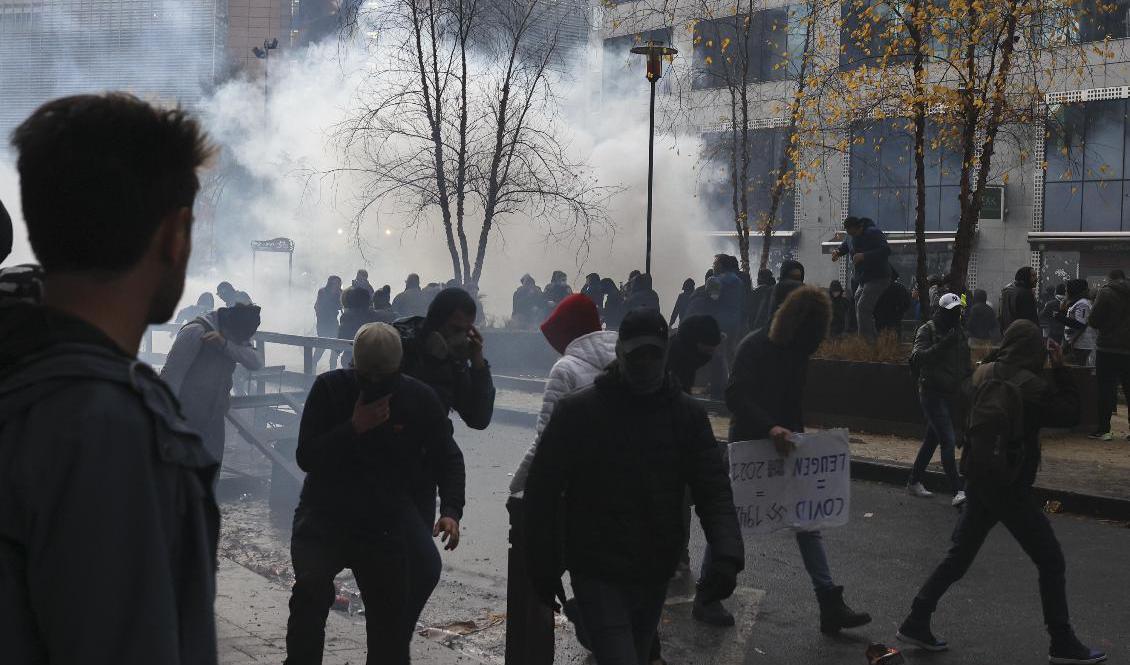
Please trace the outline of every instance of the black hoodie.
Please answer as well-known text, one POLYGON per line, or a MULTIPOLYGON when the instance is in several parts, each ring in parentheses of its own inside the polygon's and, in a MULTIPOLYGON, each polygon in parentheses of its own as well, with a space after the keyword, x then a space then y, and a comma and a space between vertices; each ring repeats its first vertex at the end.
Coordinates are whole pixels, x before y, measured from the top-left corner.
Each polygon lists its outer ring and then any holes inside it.
POLYGON ((1006 331, 1012 323, 1018 320, 1028 320, 1037 325, 1039 324, 1039 314, 1033 290, 1034 286, 1030 280, 1033 269, 1027 267, 1017 270, 1014 282, 1002 290, 999 311, 1000 330, 1006 331))
POLYGON ((39 305, 17 304, 0 307, 0 572, 0 643, 7 662, 175 663, 216 664, 217 655, 214 611, 216 550, 219 516, 211 488, 217 466, 179 414, 176 399, 149 367, 117 348, 103 333, 82 321, 39 305))

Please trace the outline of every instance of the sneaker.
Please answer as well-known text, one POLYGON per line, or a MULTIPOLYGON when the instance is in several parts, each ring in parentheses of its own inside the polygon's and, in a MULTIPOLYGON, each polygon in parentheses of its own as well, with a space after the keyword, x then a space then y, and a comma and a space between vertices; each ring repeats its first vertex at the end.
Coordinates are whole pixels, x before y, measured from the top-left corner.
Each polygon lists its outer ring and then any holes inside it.
POLYGON ((735 617, 724 607, 720 601, 716 601, 708 603, 701 603, 695 600, 692 611, 692 617, 699 622, 718 627, 731 627, 735 625, 735 617))
POLYGON ((958 491, 952 500, 950 504, 954 507, 958 507, 965 503, 967 499, 966 495, 964 491, 958 491))
POLYGON ((927 490, 921 482, 916 482, 908 485, 907 489, 910 495, 921 498, 928 498, 933 496, 933 493, 927 490))
POLYGON ((1065 634, 1053 637, 1051 647, 1049 651, 1049 662, 1053 665, 1093 665, 1104 662, 1108 659, 1105 653, 1087 647, 1078 640, 1073 631, 1068 630, 1065 634))
POLYGON ((1112 441, 1113 437, 1111 432, 1109 430, 1104 432, 1097 431, 1092 433, 1088 435, 1088 438, 1096 440, 1105 441, 1112 441))
POLYGON ((923 649, 932 652, 939 652, 948 650, 948 643, 934 636, 931 631, 928 625, 917 625, 905 621, 896 634, 896 638, 900 641, 923 649))

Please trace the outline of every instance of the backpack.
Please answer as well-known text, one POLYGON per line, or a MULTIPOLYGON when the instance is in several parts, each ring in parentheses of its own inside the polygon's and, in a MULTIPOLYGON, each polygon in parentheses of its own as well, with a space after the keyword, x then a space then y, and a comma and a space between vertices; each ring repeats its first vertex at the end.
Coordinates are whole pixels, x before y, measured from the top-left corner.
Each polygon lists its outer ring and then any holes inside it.
POLYGON ((1024 417, 1023 384, 1036 376, 1031 371, 1021 369, 1010 379, 1001 378, 998 363, 993 363, 990 375, 975 389, 969 411, 965 445, 961 462, 962 472, 969 478, 998 486, 1010 486, 1018 479, 1026 457, 1023 439, 1024 417))

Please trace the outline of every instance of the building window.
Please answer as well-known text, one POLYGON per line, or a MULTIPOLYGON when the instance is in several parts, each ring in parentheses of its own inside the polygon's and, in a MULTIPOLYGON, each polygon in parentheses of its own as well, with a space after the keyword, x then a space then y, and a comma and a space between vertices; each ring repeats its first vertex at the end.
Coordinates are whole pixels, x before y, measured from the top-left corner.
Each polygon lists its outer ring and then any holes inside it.
MULTIPOLYGON (((710 230, 732 231, 734 227, 732 196, 734 191, 731 176, 731 132, 715 132, 703 135, 704 154, 699 193, 709 211, 710 230)), ((750 160, 745 188, 751 227, 755 232, 770 210, 771 192, 785 147, 786 127, 750 129, 748 147, 750 160)), ((792 231, 795 223, 795 189, 789 186, 781 197, 773 226, 774 230, 792 231)), ((740 158, 737 167, 741 169, 740 158)))
MULTIPOLYGON (((644 56, 630 53, 633 47, 652 41, 661 42, 666 45, 672 45, 672 28, 662 28, 644 32, 613 37, 603 40, 602 75, 602 89, 605 95, 614 94, 638 93, 641 88, 646 64, 644 56)), ((669 92, 669 77, 664 76, 660 81, 661 92, 669 92)))
POLYGON ((1125 165, 1127 133, 1127 100, 1105 100, 1082 103, 1055 105, 1049 111, 1045 145, 1044 230, 1067 232, 1094 231, 1130 231, 1130 204, 1125 200, 1130 193, 1125 165))
MULTIPOLYGON (((849 215, 872 218, 879 228, 888 231, 909 232, 915 229, 917 198, 914 173, 913 134, 907 119, 899 118, 869 123, 856 129, 850 149, 849 202, 849 215)), ((925 153, 926 199, 925 231, 955 231, 960 217, 959 186, 961 160, 959 155, 943 146, 938 136, 938 130, 932 123, 927 126, 925 153)))
POLYGON ((789 6, 760 11, 750 14, 696 21, 693 34, 693 89, 723 88, 746 83, 785 80, 795 77, 803 55, 805 28, 805 6, 789 6))
POLYGON ((1066 44, 1074 44, 1126 38, 1130 37, 1130 0, 1081 0, 1076 4, 1058 9, 1050 9, 1043 12, 1032 39, 1040 46, 1045 47, 1066 44))

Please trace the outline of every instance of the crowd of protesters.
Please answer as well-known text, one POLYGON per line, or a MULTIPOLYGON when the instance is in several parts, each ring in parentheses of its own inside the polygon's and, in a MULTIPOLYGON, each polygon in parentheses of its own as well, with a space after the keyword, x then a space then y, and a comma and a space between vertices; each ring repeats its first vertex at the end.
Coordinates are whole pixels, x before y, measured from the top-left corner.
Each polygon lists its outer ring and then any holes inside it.
MULTIPOLYGON (((0 273, 0 572, 0 641, 17 662, 218 662, 214 605, 219 516, 214 489, 223 453, 223 422, 237 365, 253 371, 262 363, 249 344, 261 318, 250 296, 227 282, 196 303, 175 317, 183 323, 160 376, 135 358, 146 326, 173 319, 188 267, 198 172, 214 151, 197 122, 181 110, 162 110, 123 93, 63 98, 41 107, 13 133, 29 240, 40 265, 0 273)), ((852 297, 838 281, 826 289, 805 284, 805 266, 791 259, 751 280, 730 255, 717 254, 701 286, 688 278, 669 317, 664 315, 649 274, 634 272, 623 286, 593 272, 576 295, 560 270, 543 290, 527 275, 514 295, 513 326, 537 326, 560 358, 550 372, 534 436, 509 488, 522 517, 520 581, 547 609, 560 602, 599 665, 645 665, 662 661, 659 625, 669 579, 689 566, 690 505, 701 521, 707 544, 692 610, 693 619, 721 627, 736 623, 722 602, 732 595, 747 557, 724 457, 701 402, 689 394, 703 374, 731 412, 729 441, 768 439, 782 456, 790 454, 805 423, 803 408, 808 361, 829 335, 857 331, 868 340, 903 317, 912 297, 890 265, 886 238, 870 219, 846 219, 847 238, 832 256, 853 263, 852 297), (561 581, 569 572, 572 598, 561 581)), ((318 335, 352 340, 349 354, 314 380, 302 413, 295 461, 306 474, 292 529, 293 584, 285 646, 289 664, 321 663, 336 574, 350 567, 365 598, 369 661, 406 665, 417 622, 442 573, 435 537, 449 550, 459 546, 467 473, 451 420, 452 410, 474 430, 490 426, 496 393, 478 324, 483 312, 473 285, 421 283, 413 273, 395 298, 360 269, 348 288, 332 275, 313 302, 318 335)), ((1023 267, 992 310, 983 291, 968 297, 938 282, 929 319, 918 328, 910 358, 928 428, 909 488, 925 497, 920 475, 939 445, 960 514, 950 550, 917 593, 898 639, 934 652, 949 646, 932 632, 931 617, 948 588, 965 574, 993 526, 1002 522, 1037 566, 1051 662, 1093 664, 1107 657, 1079 642, 1068 619, 1063 553, 1047 518, 1030 499, 1040 457, 1040 429, 1074 425, 1081 407, 1060 343, 1078 364, 1094 364, 1099 388, 1099 438, 1109 439, 1116 387, 1130 388, 1130 282, 1116 269, 1095 295, 1086 280, 1071 280, 1043 306, 1036 298, 1037 273, 1023 267), (967 436, 972 452, 956 466, 951 415, 964 392, 971 392, 967 436), (975 371, 970 358, 969 337, 1001 342, 975 371), (1019 455, 999 457, 992 442, 1013 444, 1019 455)), ((872 621, 846 604, 819 531, 797 531, 798 550, 817 599, 819 630, 831 635, 872 621)))

